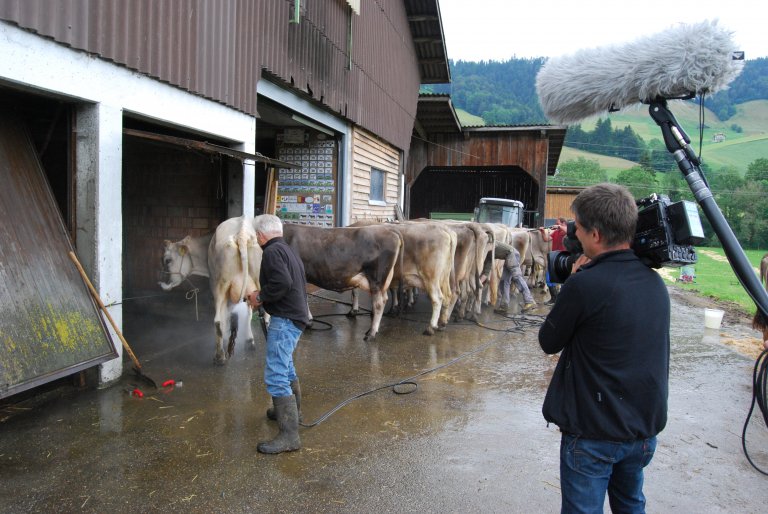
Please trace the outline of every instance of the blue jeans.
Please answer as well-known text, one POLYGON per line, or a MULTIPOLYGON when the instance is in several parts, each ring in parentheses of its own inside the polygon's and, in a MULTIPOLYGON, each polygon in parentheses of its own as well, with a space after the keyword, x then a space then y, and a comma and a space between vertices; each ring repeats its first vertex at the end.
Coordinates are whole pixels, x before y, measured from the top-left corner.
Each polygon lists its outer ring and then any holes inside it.
POLYGON ((268 393, 274 397, 291 396, 293 393, 289 384, 297 378, 293 362, 293 354, 302 331, 289 319, 272 316, 269 326, 266 342, 266 358, 264 379, 268 393))
POLYGON ((643 485, 643 469, 650 463, 656 448, 656 437, 628 442, 618 442, 584 439, 580 437, 563 433, 561 440, 560 465, 560 474, 562 501, 561 513, 597 513, 602 514, 606 491, 608 492, 610 506, 613 513, 645 513, 645 498, 642 491, 643 485))

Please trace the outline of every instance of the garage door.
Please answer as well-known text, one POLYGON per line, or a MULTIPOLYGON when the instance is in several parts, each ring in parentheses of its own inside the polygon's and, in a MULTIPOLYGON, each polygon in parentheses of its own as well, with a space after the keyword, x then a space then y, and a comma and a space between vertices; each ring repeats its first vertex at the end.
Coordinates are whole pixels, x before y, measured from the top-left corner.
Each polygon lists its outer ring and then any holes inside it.
POLYGON ((67 255, 72 248, 59 210, 51 192, 31 141, 22 122, 4 113, 0 118, 0 398, 5 397, 84 369, 116 357, 117 351, 77 270, 67 255))

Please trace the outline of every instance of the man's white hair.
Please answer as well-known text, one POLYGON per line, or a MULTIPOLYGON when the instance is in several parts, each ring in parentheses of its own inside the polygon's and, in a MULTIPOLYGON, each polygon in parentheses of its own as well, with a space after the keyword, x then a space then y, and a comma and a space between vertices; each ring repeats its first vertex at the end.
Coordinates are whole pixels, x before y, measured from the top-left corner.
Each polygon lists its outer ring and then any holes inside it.
POLYGON ((272 235, 276 234, 281 235, 283 234, 283 227, 281 219, 275 215, 267 214, 261 215, 254 218, 253 227, 256 232, 266 235, 272 235))

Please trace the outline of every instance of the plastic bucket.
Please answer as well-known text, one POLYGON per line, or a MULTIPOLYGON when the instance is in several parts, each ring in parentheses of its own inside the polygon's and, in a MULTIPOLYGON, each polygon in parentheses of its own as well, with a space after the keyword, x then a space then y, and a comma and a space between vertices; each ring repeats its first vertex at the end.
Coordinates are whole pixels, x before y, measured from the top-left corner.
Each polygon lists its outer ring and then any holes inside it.
POLYGON ((724 311, 719 309, 713 309, 705 308, 705 316, 704 323, 706 328, 713 329, 718 329, 720 328, 724 313, 724 311))

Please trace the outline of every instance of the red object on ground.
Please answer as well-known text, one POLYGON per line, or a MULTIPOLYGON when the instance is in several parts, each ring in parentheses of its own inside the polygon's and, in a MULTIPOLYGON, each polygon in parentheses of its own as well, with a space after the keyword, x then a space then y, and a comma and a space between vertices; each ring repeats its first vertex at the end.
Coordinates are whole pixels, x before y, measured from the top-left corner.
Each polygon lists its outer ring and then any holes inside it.
POLYGON ((132 393, 131 394, 139 398, 143 398, 144 394, 143 393, 140 389, 136 388, 132 391, 132 393))
POLYGON ((175 381, 171 379, 162 383, 162 387, 170 387, 175 385, 175 381))

